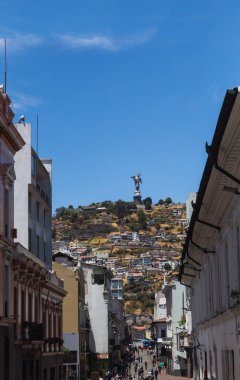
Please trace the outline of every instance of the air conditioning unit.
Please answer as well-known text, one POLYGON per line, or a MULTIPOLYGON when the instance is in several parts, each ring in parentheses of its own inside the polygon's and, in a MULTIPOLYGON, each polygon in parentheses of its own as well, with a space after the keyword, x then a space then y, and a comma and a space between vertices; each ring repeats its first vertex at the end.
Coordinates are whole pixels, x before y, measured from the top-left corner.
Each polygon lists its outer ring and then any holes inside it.
POLYGON ((12 230, 11 228, 11 238, 17 238, 17 229, 13 228, 12 230))

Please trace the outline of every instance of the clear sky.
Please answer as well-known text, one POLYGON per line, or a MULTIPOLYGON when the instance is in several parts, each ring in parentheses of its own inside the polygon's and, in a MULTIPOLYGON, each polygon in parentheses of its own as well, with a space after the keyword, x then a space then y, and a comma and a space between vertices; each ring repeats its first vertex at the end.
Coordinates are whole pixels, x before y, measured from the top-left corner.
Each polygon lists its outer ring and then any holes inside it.
MULTIPOLYGON (((205 141, 211 142, 217 119, 226 89, 237 86, 240 81, 240 40, 239 35, 240 1, 204 0, 68 0, 40 0, 0 0, 0 35, 8 39, 8 94, 12 98, 16 121, 21 114, 25 114, 27 122, 31 122, 33 130, 33 146, 36 147, 36 115, 39 114, 39 156, 53 158, 53 209, 62 205, 82 205, 105 200, 132 200, 134 185, 130 176, 140 172, 143 178, 142 197, 151 196, 155 202, 170 195, 176 201, 185 201, 188 192, 197 190, 206 158, 205 141)), ((3 44, 1 39, 0 46, 0 82, 3 82, 3 44)))

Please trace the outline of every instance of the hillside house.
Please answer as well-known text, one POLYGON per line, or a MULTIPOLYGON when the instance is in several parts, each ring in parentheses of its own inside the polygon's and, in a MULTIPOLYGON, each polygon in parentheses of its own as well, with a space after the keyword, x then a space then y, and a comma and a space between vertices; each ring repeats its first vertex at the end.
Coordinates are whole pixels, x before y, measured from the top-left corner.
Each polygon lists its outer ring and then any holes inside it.
POLYGON ((144 276, 142 272, 132 272, 128 271, 130 272, 126 272, 126 278, 127 282, 136 282, 144 280, 144 276))

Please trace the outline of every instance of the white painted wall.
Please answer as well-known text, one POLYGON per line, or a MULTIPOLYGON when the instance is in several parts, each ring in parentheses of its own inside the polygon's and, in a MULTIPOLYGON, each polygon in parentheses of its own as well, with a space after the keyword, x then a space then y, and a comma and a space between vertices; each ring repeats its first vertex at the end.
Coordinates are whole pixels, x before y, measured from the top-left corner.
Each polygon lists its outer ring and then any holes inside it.
POLYGON ((192 202, 194 202, 195 204, 197 193, 195 192, 189 192, 188 195, 186 203, 186 217, 188 224, 189 224, 193 210, 192 206, 192 202))
POLYGON ((26 145, 15 155, 15 169, 16 175, 14 201, 15 207, 14 213, 15 223, 17 230, 17 237, 16 242, 18 242, 28 249, 29 247, 29 227, 31 230, 32 237, 31 252, 45 263, 49 270, 52 266, 52 254, 51 203, 52 194, 51 183, 52 162, 48 159, 44 159, 43 164, 34 151, 32 151, 31 142, 31 125, 26 123, 20 123, 15 125, 18 131, 26 142, 26 145), (36 156, 36 175, 33 177, 31 171, 32 163, 31 159, 32 155, 36 156), (38 184, 49 198, 49 205, 46 201, 45 197, 36 189, 38 184), (31 192, 32 206, 32 210, 29 214, 29 192, 31 192), (37 201, 39 204, 39 221, 37 217, 37 201), (37 237, 39 237, 39 251, 37 247, 37 237), (44 209, 45 211, 45 226, 44 223, 44 209))
POLYGON ((165 318, 167 317, 166 300, 166 298, 163 292, 161 291, 160 291, 155 294, 154 315, 154 321, 156 321, 160 319, 165 318))
POLYGON ((108 306, 106 302, 103 297, 104 285, 98 285, 92 283, 92 276, 93 270, 84 268, 84 278, 86 282, 85 287, 85 301, 88 305, 88 309, 90 318, 91 326, 92 333, 90 333, 89 341, 90 351, 98 353, 108 353, 108 306))
POLYGON ((223 369, 224 365, 222 357, 222 352, 226 350, 233 351, 234 359, 234 368, 235 376, 240 375, 240 363, 239 359, 240 345, 240 308, 237 303, 239 299, 231 297, 231 292, 240 289, 240 205, 237 205, 229 218, 227 223, 222 227, 221 232, 213 238, 212 243, 215 244, 216 253, 204 257, 203 269, 200 275, 195 279, 192 294, 192 309, 193 327, 195 339, 195 345, 200 347, 196 350, 198 365, 198 369, 195 365, 195 379, 204 379, 204 368, 207 366, 208 376, 220 380, 226 380, 223 374, 223 369), (207 361, 205 364, 205 357, 204 350, 207 354, 207 361))
POLYGON ((26 144, 20 151, 16 153, 15 158, 15 170, 16 176, 14 198, 14 218, 15 228, 17 228, 17 237, 16 241, 23 245, 24 247, 28 248, 28 223, 29 225, 28 216, 28 184, 31 183, 31 125, 26 123, 27 124, 16 124, 16 128, 23 138, 26 144))

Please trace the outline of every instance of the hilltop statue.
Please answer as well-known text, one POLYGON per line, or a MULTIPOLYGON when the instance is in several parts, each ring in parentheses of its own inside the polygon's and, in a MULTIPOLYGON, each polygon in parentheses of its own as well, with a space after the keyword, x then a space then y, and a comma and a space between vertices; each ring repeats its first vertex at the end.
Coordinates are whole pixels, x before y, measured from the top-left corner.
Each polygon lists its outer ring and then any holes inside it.
POLYGON ((133 176, 130 177, 133 178, 135 185, 135 190, 133 198, 135 204, 141 204, 141 198, 140 187, 140 183, 142 183, 141 175, 139 172, 137 175, 133 176))
POLYGON ((140 183, 142 183, 141 175, 139 172, 137 175, 133 176, 130 177, 134 179, 136 191, 140 191, 140 183))

